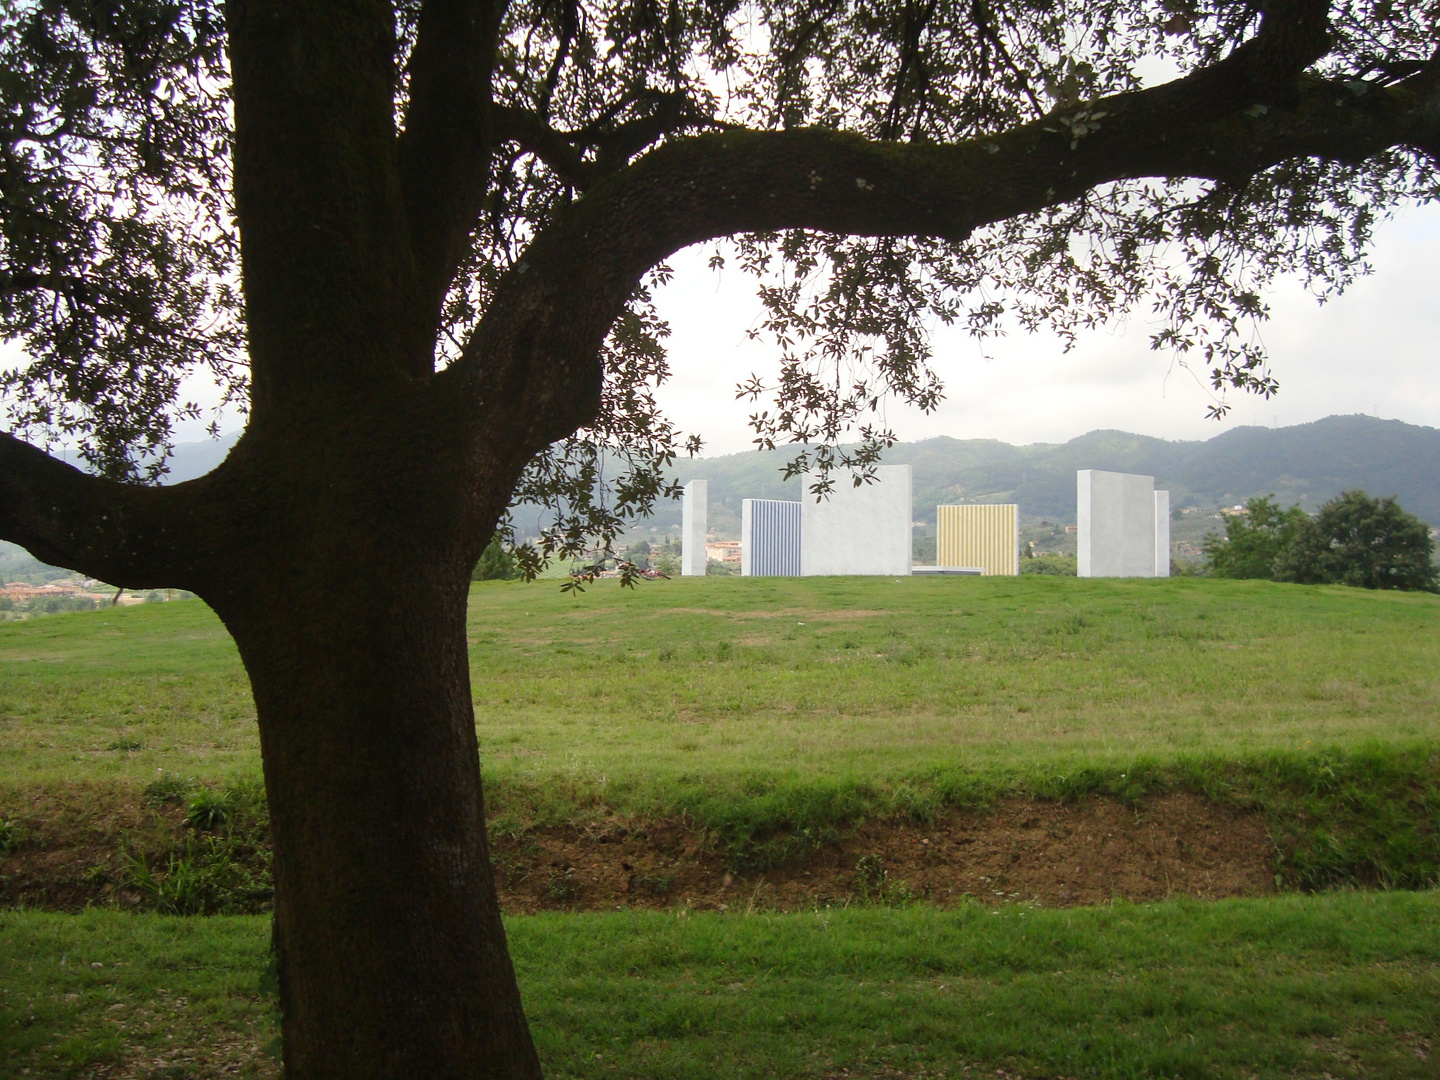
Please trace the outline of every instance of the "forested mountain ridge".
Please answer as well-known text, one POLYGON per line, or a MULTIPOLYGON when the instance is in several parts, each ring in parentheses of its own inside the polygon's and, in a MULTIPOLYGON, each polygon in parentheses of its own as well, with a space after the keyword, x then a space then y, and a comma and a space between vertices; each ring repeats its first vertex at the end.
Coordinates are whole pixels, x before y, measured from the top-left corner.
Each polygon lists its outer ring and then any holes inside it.
MULTIPOLYGON (((1404 509, 1440 527, 1440 429, 1362 415, 1335 415, 1311 423, 1281 428, 1237 427, 1204 441, 1174 441, 1111 430, 1096 430, 1061 444, 1012 445, 998 440, 939 437, 894 446, 884 454, 885 463, 913 465, 915 520, 933 522, 936 504, 966 502, 1017 502, 1023 518, 1070 522, 1075 520, 1075 470, 1092 468, 1154 475, 1157 487, 1172 490, 1172 507, 1194 505, 1206 510, 1274 492, 1282 506, 1298 502, 1311 512, 1339 491, 1360 488, 1373 495, 1396 495, 1404 509)), ((709 479, 711 529, 738 535, 740 501, 744 498, 799 498, 799 481, 783 482, 781 470, 790 450, 677 460, 673 473, 683 482, 698 476, 709 479)), ((204 474, 220 462, 234 442, 233 437, 176 445, 165 483, 176 483, 204 474)), ((679 529, 679 503, 661 505, 646 528, 679 529)), ((534 532, 534 513, 516 512, 517 529, 523 536, 534 532)))
MULTIPOLYGON (((1154 475, 1157 488, 1170 489, 1172 507, 1195 505, 1207 510, 1273 492, 1282 506, 1297 502, 1310 511, 1340 491, 1360 488, 1374 495, 1396 495, 1404 508, 1432 524, 1440 526, 1440 429, 1349 414, 1284 428, 1238 427, 1204 441, 1173 441, 1110 430, 1096 430, 1064 443, 1017 446, 994 440, 961 440, 945 437, 898 444, 885 453, 884 463, 913 465, 915 520, 933 522, 936 504, 967 502, 1017 502, 1025 519, 1042 518, 1070 523, 1075 520, 1075 471, 1090 468, 1154 475)), ((708 478, 712 529, 738 528, 739 500, 748 497, 799 499, 799 481, 782 482, 780 469, 790 454, 784 450, 676 462, 678 479, 708 478)), ((679 526, 679 508, 659 511, 653 523, 661 528, 679 526)))

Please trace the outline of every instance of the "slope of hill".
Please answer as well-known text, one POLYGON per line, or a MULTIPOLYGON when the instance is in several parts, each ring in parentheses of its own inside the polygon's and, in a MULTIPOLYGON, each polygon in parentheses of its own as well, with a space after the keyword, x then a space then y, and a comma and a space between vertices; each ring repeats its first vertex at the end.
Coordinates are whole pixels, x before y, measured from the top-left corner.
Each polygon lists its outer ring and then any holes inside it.
POLYGON ((168 462, 169 469, 162 482, 167 485, 174 484, 197 478, 209 472, 221 463, 233 447, 239 437, 237 433, 196 442, 179 443, 174 446, 168 462))
MULTIPOLYGON (((1281 504, 1299 503, 1310 511, 1340 491, 1361 488, 1374 495, 1396 495, 1403 507, 1430 523, 1440 526, 1440 430, 1360 415, 1330 417, 1308 424, 1276 429, 1247 427, 1233 429, 1206 441, 1172 441, 1108 430, 1094 431, 1062 444, 1015 446, 993 440, 959 440, 943 437, 897 445, 885 453, 885 463, 913 465, 915 519, 933 522, 936 504, 956 502, 1017 502, 1025 519, 1075 520, 1075 471, 1092 468, 1154 475, 1157 487, 1172 490, 1172 507, 1194 505, 1206 510, 1274 492, 1281 504)), ((740 500, 747 497, 799 499, 800 482, 782 483, 780 470, 789 452, 779 450, 677 462, 675 473, 682 482, 701 475, 709 480, 712 528, 724 533, 737 531, 740 500)), ((678 506, 660 511, 652 523, 661 531, 679 526, 678 506)))

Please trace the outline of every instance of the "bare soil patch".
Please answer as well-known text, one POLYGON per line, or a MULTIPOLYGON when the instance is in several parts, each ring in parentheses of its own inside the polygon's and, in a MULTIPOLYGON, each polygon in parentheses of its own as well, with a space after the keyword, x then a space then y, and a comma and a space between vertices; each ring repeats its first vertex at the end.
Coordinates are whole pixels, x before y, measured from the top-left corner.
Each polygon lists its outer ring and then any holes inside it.
POLYGON ((183 829, 183 809, 170 804, 148 805, 137 789, 107 785, 73 784, 56 787, 43 787, 10 794, 0 806, 0 815, 18 824, 14 850, 0 856, 0 906, 72 911, 94 904, 117 903, 131 907, 144 901, 138 890, 125 888, 124 868, 129 854, 158 853, 172 848, 183 829))
MULTIPOLYGON (((493 861, 502 904, 507 911, 690 907, 713 910, 755 907, 784 910, 865 902, 1021 902, 1052 906, 1088 905, 1118 899, 1149 901, 1179 895, 1208 899, 1274 893, 1274 849, 1260 815, 1232 810, 1190 793, 1174 792, 1150 797, 1136 808, 1100 796, 1067 803, 1014 798, 984 810, 954 811, 927 825, 876 818, 821 841, 779 837, 783 857, 763 871, 737 869, 737 857, 713 834, 678 819, 638 821, 618 817, 493 837, 493 861)), ((21 843, 0 858, 0 905, 75 911, 89 903, 144 907, 149 899, 126 879, 126 852, 158 855, 182 843, 189 834, 179 806, 147 804, 138 791, 80 785, 37 791, 3 808, 21 827, 21 843)))
POLYGON ((615 820, 583 829, 570 826, 495 838, 494 863, 503 906, 510 911, 686 906, 720 910, 753 905, 786 910, 822 905, 919 900, 944 906, 969 900, 1067 906, 1101 903, 1116 899, 1147 901, 1180 895, 1209 899, 1275 893, 1272 846, 1260 815, 1232 811, 1190 793, 1154 796, 1136 809, 1100 797, 1067 804, 1014 798, 988 810, 955 812, 929 825, 880 820, 868 821, 835 842, 812 848, 778 866, 753 874, 734 873, 723 847, 683 823, 663 820, 642 825, 615 820))

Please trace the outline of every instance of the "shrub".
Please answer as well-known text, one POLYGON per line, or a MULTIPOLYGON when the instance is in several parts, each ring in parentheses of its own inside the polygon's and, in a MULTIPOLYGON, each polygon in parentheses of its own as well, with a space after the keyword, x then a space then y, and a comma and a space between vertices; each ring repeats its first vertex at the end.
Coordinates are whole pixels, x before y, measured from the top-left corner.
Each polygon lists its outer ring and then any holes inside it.
POLYGON ((203 788, 190 800, 185 820, 186 824, 200 830, 214 829, 228 821, 234 808, 235 799, 231 791, 219 791, 203 788))
POLYGON ((243 848, 230 837, 191 838, 181 850, 170 852, 163 865, 153 866, 139 853, 127 856, 125 873, 129 883, 147 897, 157 910, 165 913, 185 915, 248 913, 263 909, 274 894, 267 872, 256 873, 245 864, 243 848))
POLYGON ((170 774, 163 774, 145 788, 144 793, 147 801, 156 805, 168 802, 180 803, 185 802, 190 791, 197 785, 193 778, 185 778, 170 774))
POLYGON ((513 580, 520 576, 513 554, 506 549, 498 535, 491 540, 482 553, 472 573, 471 580, 513 580))
POLYGON ((1393 497, 1371 498, 1362 491, 1346 492, 1324 504, 1309 527, 1298 531, 1276 561, 1276 580, 1310 583, 1337 583, 1368 588, 1437 591, 1437 573, 1432 561, 1434 546, 1427 524, 1402 510, 1393 497))
POLYGON ((1275 579, 1277 562, 1299 536, 1310 528, 1310 519, 1298 505, 1282 511, 1268 496, 1249 500, 1246 505, 1248 514, 1231 516, 1226 522, 1226 535, 1223 539, 1214 533, 1206 537, 1203 547, 1210 571, 1214 576, 1235 579, 1275 579))
POLYGON ((1297 505, 1283 511, 1266 497, 1248 501, 1249 516, 1237 516, 1227 521, 1225 539, 1212 534, 1204 543, 1210 569, 1218 577, 1257 578, 1313 584, 1324 583, 1364 587, 1437 591, 1437 572, 1432 563, 1434 547, 1427 524, 1402 510, 1393 497, 1373 498, 1360 491, 1345 492, 1326 503, 1312 520, 1297 505))
POLYGON ((1020 560, 1020 574, 1037 574, 1057 576, 1078 576, 1078 559, 1074 556, 1048 555, 1040 555, 1020 560))
POLYGON ((48 597, 37 597, 24 606, 30 615, 42 615, 94 610, 96 606, 94 601, 87 597, 65 596, 52 596, 48 597))

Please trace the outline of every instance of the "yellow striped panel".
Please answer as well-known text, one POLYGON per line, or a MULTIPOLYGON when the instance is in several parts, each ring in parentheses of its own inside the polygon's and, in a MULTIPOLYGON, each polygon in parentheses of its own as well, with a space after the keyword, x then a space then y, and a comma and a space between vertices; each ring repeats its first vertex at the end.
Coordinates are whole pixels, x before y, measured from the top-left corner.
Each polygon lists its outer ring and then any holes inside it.
POLYGON ((941 566, 980 567, 985 575, 1018 575, 1018 507, 1014 504, 937 506, 937 564, 941 566))

